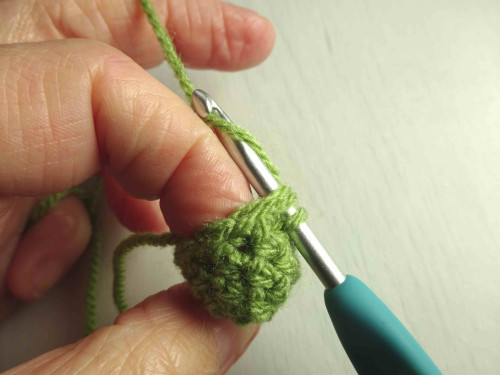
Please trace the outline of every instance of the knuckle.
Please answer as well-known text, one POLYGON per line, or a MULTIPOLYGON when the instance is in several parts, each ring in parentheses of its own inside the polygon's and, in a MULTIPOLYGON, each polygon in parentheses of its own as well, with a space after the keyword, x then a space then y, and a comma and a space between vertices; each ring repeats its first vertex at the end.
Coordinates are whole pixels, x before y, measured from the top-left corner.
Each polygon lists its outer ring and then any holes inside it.
POLYGON ((33 22, 37 28, 38 34, 41 34, 43 39, 49 39, 58 38, 58 39, 79 37, 91 39, 102 37, 103 32, 106 31, 107 40, 112 41, 113 35, 110 31, 111 29, 109 20, 111 12, 105 11, 103 7, 95 6, 95 2, 77 0, 65 1, 57 0, 55 1, 40 1, 32 2, 32 11, 30 12, 33 22))
POLYGON ((29 169, 29 184, 31 189, 36 186, 40 191, 32 191, 31 194, 41 194, 45 191, 52 190, 57 185, 73 186, 75 167, 72 156, 81 152, 83 147, 88 146, 84 140, 84 135, 92 124, 91 118, 81 117, 82 110, 86 104, 86 88, 89 88, 89 64, 78 49, 84 41, 60 41, 57 45, 53 42, 48 42, 35 46, 23 46, 15 47, 0 57, 0 79, 2 83, 0 90, 0 104, 5 110, 0 116, 0 171, 2 171, 2 187, 10 190, 19 189, 22 194, 23 188, 12 171, 29 169), (63 180, 50 182, 55 173, 63 180), (68 145, 75 141, 81 146, 74 148, 68 145), (1 95, 2 90, 6 95, 1 95))
POLYGON ((92 106, 93 83, 96 77, 109 66, 116 66, 125 61, 130 67, 131 60, 118 50, 102 42, 91 40, 76 39, 46 42, 35 45, 15 45, 10 48, 0 50, 0 106, 4 109, 0 114, 0 188, 2 192, 35 195, 56 191, 76 185, 96 171, 99 167, 96 138, 88 135, 95 134, 93 117, 89 110, 92 106))

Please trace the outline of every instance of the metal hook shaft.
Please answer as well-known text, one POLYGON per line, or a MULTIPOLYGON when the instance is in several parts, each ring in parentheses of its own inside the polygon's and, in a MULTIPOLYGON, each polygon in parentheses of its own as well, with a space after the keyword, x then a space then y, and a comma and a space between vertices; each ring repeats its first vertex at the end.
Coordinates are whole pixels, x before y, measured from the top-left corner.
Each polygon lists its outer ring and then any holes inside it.
MULTIPOLYGON (((222 143, 226 149, 243 173, 259 196, 263 197, 266 196, 279 187, 279 184, 260 158, 249 145, 242 141, 235 141, 228 135, 222 132, 218 132, 222 143)), ((342 283, 345 278, 306 223, 301 223, 291 235, 291 237, 297 248, 312 269, 323 284, 326 289, 330 289, 342 283)), ((194 109, 199 116, 204 119, 213 111, 219 116, 228 122, 232 122, 229 117, 206 92, 198 89, 192 93, 192 101, 194 109)), ((291 207, 286 214, 292 215, 296 212, 296 208, 291 207)))

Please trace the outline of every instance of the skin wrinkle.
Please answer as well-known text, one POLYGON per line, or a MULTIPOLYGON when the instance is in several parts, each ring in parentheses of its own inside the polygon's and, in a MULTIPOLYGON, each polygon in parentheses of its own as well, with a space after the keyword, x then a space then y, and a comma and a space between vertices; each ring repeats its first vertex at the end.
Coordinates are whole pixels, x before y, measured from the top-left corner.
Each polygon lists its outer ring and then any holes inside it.
MULTIPOLYGON (((71 360, 76 354, 79 354, 79 352, 75 352, 74 348, 78 347, 78 344, 71 344, 63 348, 57 349, 53 352, 50 352, 43 355, 41 357, 47 356, 49 359, 41 364, 37 365, 36 368, 38 370, 42 370, 43 375, 48 375, 52 374, 63 366, 67 362, 71 360), (56 353, 60 351, 62 353, 56 353), (62 364, 58 363, 62 361, 62 364), (51 371, 49 372, 43 372, 45 371, 51 371), (53 357, 51 356, 57 354, 53 357)), ((23 371, 24 365, 21 365, 18 371, 23 371)))
MULTIPOLYGON (((42 76, 40 77, 41 87, 39 91, 40 93, 40 100, 42 101, 41 108, 47 109, 44 114, 46 115, 45 124, 52 124, 51 111, 48 110, 49 106, 49 94, 47 93, 46 82, 47 70, 44 69, 42 72, 42 76)), ((51 132, 51 128, 50 125, 46 131, 44 126, 41 130, 41 138, 42 146, 41 148, 43 153, 42 160, 42 164, 44 164, 44 168, 46 171, 48 166, 46 164, 50 159, 47 153, 49 149, 47 141, 48 132, 51 132)), ((45 172, 40 174, 41 181, 38 185, 43 187, 47 186, 47 172, 45 172)), ((56 63, 56 67, 59 68, 59 59, 56 63)), ((40 147, 32 147, 36 149, 40 147)), ((30 165, 34 165, 31 162, 30 165)))
MULTIPOLYGON (((71 363, 72 360, 81 356, 81 353, 86 349, 83 347, 77 350, 74 350, 79 347, 78 346, 74 347, 73 348, 73 349, 68 351, 61 356, 62 362, 63 363, 57 363, 57 365, 51 369, 49 373, 46 373, 46 375, 51 375, 56 374, 60 370, 67 366, 68 363, 71 363)), ((53 364, 52 360, 49 364, 53 364)))
MULTIPOLYGON (((63 31, 58 22, 56 21, 62 19, 62 7, 60 3, 49 4, 44 2, 33 2, 32 7, 33 11, 25 14, 38 14, 38 18, 33 20, 33 25, 43 25, 49 28, 52 32, 55 38, 74 37, 74 35, 71 35, 67 30, 63 31), (37 12, 36 8, 42 9, 37 12)), ((49 34, 47 38, 51 38, 49 34)))
POLYGON ((225 54, 227 59, 230 61, 235 61, 242 62, 242 55, 244 47, 250 44, 250 40, 244 38, 248 35, 247 28, 242 28, 246 31, 241 31, 236 34, 232 32, 235 28, 231 25, 238 24, 243 24, 247 21, 248 17, 243 17, 243 15, 233 11, 223 10, 224 7, 228 8, 226 4, 222 3, 220 5, 220 17, 222 20, 222 32, 223 38, 226 42, 225 54))
MULTIPOLYGON (((31 70, 31 66, 33 62, 25 53, 21 52, 17 60, 24 60, 28 62, 28 69, 25 71, 14 68, 13 70, 18 76, 13 78, 16 88, 14 92, 18 94, 12 96, 16 100, 16 104, 12 106, 12 107, 17 109, 16 114, 17 112, 19 121, 14 128, 17 128, 20 134, 19 137, 20 145, 17 150, 12 146, 14 155, 18 152, 22 154, 22 150, 26 149, 30 150, 30 144, 27 144, 27 140, 26 133, 29 132, 29 128, 22 125, 25 123, 30 123, 30 121, 23 120, 20 98, 26 98, 29 109, 28 114, 36 113, 36 109, 33 100, 34 95, 31 95, 31 89, 33 85, 33 78, 30 74, 31 70), (21 91, 22 87, 26 90, 21 91)), ((14 179, 14 186, 17 186, 18 182, 14 179)), ((32 157, 27 154, 28 159, 32 157)))
MULTIPOLYGON (((116 331, 115 327, 106 327, 96 332, 93 336, 88 336, 78 345, 82 345, 82 349, 78 350, 78 354, 80 357, 82 352, 89 351, 87 358, 89 359, 82 364, 79 363, 75 373, 71 373, 75 375, 79 374, 83 374, 85 369, 97 362, 97 363, 101 363, 101 358, 103 355, 103 353, 107 353, 106 349, 112 341, 110 338, 116 331), (98 334, 99 340, 95 340, 96 335, 98 334), (97 348, 94 347, 98 344, 97 348)), ((110 358, 107 354, 105 357, 105 362, 110 358)), ((102 367, 105 363, 99 366, 97 367, 102 367)), ((121 336, 115 335, 119 338, 121 336)), ((70 368, 74 371, 76 369, 70 368)))
MULTIPOLYGON (((122 0, 121 2, 122 4, 121 8, 125 10, 127 15, 128 19, 133 20, 134 24, 136 23, 139 16, 139 14, 137 11, 138 6, 134 7, 133 5, 138 3, 130 3, 132 2, 126 0, 122 0)), ((133 35, 137 32, 136 28, 128 27, 123 28, 123 26, 120 30, 121 34, 125 33, 127 36, 128 43, 130 46, 132 39, 133 41, 133 35)))
MULTIPOLYGON (((88 21, 87 25, 91 27, 84 33, 84 37, 94 38, 97 34, 98 27, 97 29, 96 23, 87 13, 78 0, 72 0, 73 6, 79 10, 78 14, 84 17, 84 20, 88 21)), ((77 35, 77 33, 73 30, 72 23, 69 22, 65 27, 71 35, 77 35)), ((105 26, 105 31, 110 32, 108 25, 103 21, 104 28, 105 26)), ((93 10, 97 12, 97 18, 99 18, 99 10, 95 6, 93 10)), ((59 22, 64 22, 64 18, 60 18, 59 22)), ((113 37, 110 33, 111 41, 113 41, 113 37)), ((86 3, 89 4, 91 3, 86 3)))
MULTIPOLYGON (((73 135, 73 129, 80 129, 82 125, 86 125, 89 120, 82 120, 82 118, 86 118, 85 114, 81 116, 74 114, 72 115, 76 118, 71 119, 67 119, 61 98, 63 91, 62 87, 60 90, 57 90, 58 101, 60 109, 61 117, 65 119, 64 125, 61 130, 65 133, 63 140, 59 141, 59 145, 67 144, 71 148, 69 153, 73 154, 73 150, 79 148, 79 146, 72 146, 75 140, 81 139, 80 144, 83 145, 89 143, 87 139, 83 138, 81 134, 73 135)), ((77 74, 79 73, 75 66, 79 67, 86 66, 82 58, 73 52, 70 52, 63 60, 61 64, 62 66, 61 72, 68 70, 77 74)), ((77 175, 77 171, 78 165, 73 158, 70 158, 70 169, 71 172, 68 177, 69 183, 72 187, 73 186, 78 184, 77 175)), ((59 73, 57 75, 57 83, 59 83, 59 73)), ((80 150, 85 147, 80 146, 80 150)), ((62 150, 62 147, 57 148, 62 150)), ((79 70, 86 70, 80 68, 79 70)), ((86 84, 82 84, 83 87, 86 84)), ((90 102, 87 97, 88 102, 90 102)))
MULTIPOLYGON (((128 364, 141 363, 141 360, 136 357, 138 353, 142 343, 147 340, 150 340, 154 333, 154 330, 148 329, 144 335, 130 348, 129 348, 125 354, 123 364, 122 362, 120 374, 122 374, 124 369, 132 367, 126 365, 128 364)), ((148 350, 152 350, 149 347, 148 350)), ((141 368, 140 364, 138 368, 141 368)))
POLYGON ((160 191, 159 196, 167 196, 169 189, 170 181, 175 179, 174 177, 177 171, 182 169, 185 162, 191 158, 191 154, 200 147, 210 140, 211 132, 205 132, 200 134, 195 138, 193 142, 187 149, 183 156, 177 164, 171 173, 167 181, 163 187, 160 191))
MULTIPOLYGON (((128 158, 126 166, 113 166, 110 160, 110 165, 114 172, 114 174, 121 175, 132 175, 132 171, 137 168, 137 165, 143 164, 155 151, 154 145, 158 145, 167 144, 162 141, 169 137, 169 129, 173 127, 172 111, 162 111, 156 104, 155 107, 150 114, 146 114, 141 121, 142 126, 137 130, 137 134, 135 137, 135 143, 131 148, 135 152, 128 158), (155 124, 157 123, 156 119, 160 110, 162 113, 161 117, 163 121, 161 127, 163 140, 159 140, 156 138, 152 141, 147 141, 150 137, 150 133, 152 128, 151 124, 155 124)), ((157 199, 158 194, 144 197, 151 200, 157 199)), ((164 180, 168 180, 172 174, 167 174, 164 178, 164 180)), ((162 186, 152 190, 160 191, 164 184, 162 182, 162 186)), ((162 146, 157 146, 156 149, 160 150, 162 146)), ((134 112, 138 108, 134 105, 134 112)), ((140 118, 139 113, 136 116, 140 118)))
MULTIPOLYGON (((244 47, 247 43, 243 40, 244 36, 242 36, 236 39, 234 38, 231 39, 230 44, 232 44, 228 48, 228 52, 230 56, 229 58, 232 60, 237 61, 241 61, 244 47)), ((226 23, 226 29, 232 27, 227 25, 230 21, 228 19, 229 15, 225 14, 226 15, 223 15, 225 25, 226 23)), ((235 20, 231 20, 232 23, 235 20)))
MULTIPOLYGON (((173 312, 171 308, 164 308, 165 312, 160 314, 156 313, 155 312, 155 316, 150 318, 150 322, 146 323, 145 321, 142 325, 146 325, 150 324, 153 325, 157 323, 158 322, 166 321, 168 320, 169 321, 169 325, 172 325, 171 317, 172 318, 176 316, 174 312, 173 312)), ((173 330, 176 327, 172 327, 173 330)), ((138 325, 141 324, 139 322, 138 325)))
MULTIPOLYGON (((156 111, 145 111, 140 117, 136 112, 138 108, 137 105, 138 97, 135 93, 132 97, 127 97, 130 102, 132 123, 135 123, 136 134, 134 136, 135 144, 129 146, 131 150, 135 150, 140 140, 140 134, 147 126, 151 119, 156 113, 156 111)), ((110 88, 115 83, 127 82, 127 80, 121 77, 117 77, 111 72, 103 72, 101 78, 102 83, 97 86, 105 86, 107 81, 111 80, 110 88)), ((125 170, 130 163, 129 160, 125 166, 117 166, 113 164, 113 160, 108 159, 110 163, 110 167, 118 172, 125 170)), ((108 152, 109 146, 107 141, 108 137, 106 137, 102 142, 104 145, 106 154, 111 154, 108 152)), ((137 152, 141 153, 145 151, 147 146, 146 145, 137 152)), ((109 64, 105 64, 105 70, 108 70, 109 64)), ((122 87, 118 85, 118 90, 122 90, 122 87)), ((143 105, 141 109, 145 109, 143 105)))
MULTIPOLYGON (((228 24, 228 15, 222 10, 222 6, 223 5, 219 4, 218 11, 218 19, 220 19, 221 31, 219 32, 223 35, 222 39, 224 42, 222 46, 223 54, 225 58, 229 61, 231 61, 233 56, 232 54, 233 52, 231 49, 230 45, 234 45, 235 39, 230 37, 230 31, 231 29, 228 24)), ((220 51, 221 46, 220 43, 218 46, 220 51)), ((238 36, 237 40, 240 37, 238 36)))
MULTIPOLYGON (((169 321, 169 328, 173 323, 171 318, 177 316, 175 311, 173 310, 171 306, 166 306, 160 309, 155 310, 155 315, 153 318, 150 314, 148 317, 149 321, 138 320, 136 319, 133 321, 129 319, 123 322, 125 315, 121 316, 116 320, 114 324, 120 326, 129 326, 130 328, 139 327, 150 326, 154 325, 156 321, 169 321), (162 311, 162 314, 157 314, 156 311, 162 311)), ((144 310, 143 306, 141 311, 144 310)), ((136 306, 132 309, 137 308, 136 306)))
MULTIPOLYGON (((72 370, 71 374, 75 375, 83 372, 88 365, 93 363, 95 356, 91 354, 87 356, 87 359, 83 365, 79 363, 76 364, 77 366, 76 372, 74 372, 75 362, 71 363, 75 358, 78 359, 84 357, 86 351, 93 345, 94 345, 95 341, 92 341, 90 345, 86 343, 90 340, 86 337, 82 341, 72 345, 70 349, 60 357, 65 357, 61 363, 52 370, 52 374, 66 367, 70 367, 64 372, 66 373, 70 370, 72 370)), ((105 343, 105 340, 98 340, 101 342, 105 343)), ((98 350, 93 352, 99 354, 98 350)), ((101 348, 104 348, 104 344, 102 344, 101 348)), ((106 336, 110 333, 105 332, 106 336)))
POLYGON ((241 39, 241 43, 239 45, 238 52, 237 54, 233 52, 233 59, 236 54, 237 61, 242 61, 244 56, 247 52, 248 46, 255 34, 254 28, 256 28, 255 24, 257 26, 262 22, 258 19, 250 17, 251 18, 244 18, 240 16, 240 21, 246 25, 245 30, 241 39))
MULTIPOLYGON (((134 137, 135 141, 133 146, 129 147, 133 152, 127 159, 127 163, 123 166, 118 167, 113 165, 113 160, 110 160, 109 166, 113 172, 114 175, 132 175, 131 170, 143 159, 146 154, 150 152, 148 145, 149 144, 145 144, 139 148, 139 144, 141 143, 141 132, 146 128, 146 124, 138 129, 138 134, 134 137)), ((154 199, 157 197, 152 195, 149 199, 154 199)))
POLYGON ((143 362, 142 367, 147 374, 161 374, 165 375, 167 373, 161 369, 169 368, 175 368, 171 361, 167 360, 167 356, 147 356, 143 362))
MULTIPOLYGON (((98 18, 99 18, 109 34, 111 38, 111 44, 113 44, 117 46, 120 46, 119 40, 120 40, 116 35, 115 28, 110 27, 110 23, 106 20, 106 16, 100 10, 104 7, 98 3, 97 1, 95 9, 98 18)), ((94 33, 93 35, 95 38, 98 34, 97 30, 99 29, 96 27, 94 22, 91 23, 94 25, 94 33)), ((78 0, 74 1, 78 3, 78 0)))
MULTIPOLYGON (((186 0, 182 1, 176 0, 166 1, 167 11, 167 17, 165 24, 174 43, 180 50, 178 55, 183 56, 182 47, 188 48, 191 46, 184 40, 192 41, 192 45, 199 45, 202 41, 204 46, 212 46, 211 33, 199 33, 200 29, 206 29, 206 18, 210 20, 213 15, 212 7, 215 3, 211 1, 186 0), (187 27, 183 27, 182 34, 178 38, 175 25, 187 25, 187 27), (208 3, 208 11, 203 11, 201 8, 208 3), (197 19, 192 20, 194 12, 198 15, 197 19), (201 27, 195 28, 194 25, 205 25, 201 27), (206 40, 207 36, 210 40, 206 40)), ((213 52, 212 47, 207 50, 203 48, 198 48, 198 57, 205 63, 201 64, 206 66, 213 52), (199 57, 202 50, 205 58, 199 57)), ((189 60, 184 63, 189 66, 189 60)))
MULTIPOLYGON (((211 318, 207 316, 205 311, 201 311, 201 316, 199 315, 198 310, 200 308, 196 302, 197 306, 194 311, 191 307, 186 315, 178 315, 177 324, 173 327, 174 335, 167 335, 173 339, 170 340, 169 353, 174 351, 180 354, 181 352, 187 353, 191 351, 191 348, 187 339, 190 335, 190 331, 200 336, 200 337, 197 341, 205 341, 210 344, 204 346, 208 348, 214 348, 218 347, 215 340, 213 324, 211 322, 211 318), (188 343, 188 347, 184 346, 188 343), (176 350, 175 348, 181 348, 176 350)), ((209 366, 205 369, 207 373, 214 373, 220 360, 218 360, 214 363, 212 363, 213 368, 209 366)), ((158 311, 162 311, 166 308, 154 308, 154 316, 158 315, 158 311)), ((150 319, 153 314, 149 312, 146 305, 146 310, 150 319)), ((170 320, 168 326, 169 328, 175 323, 170 320)), ((179 367, 179 358, 175 362, 179 367)), ((191 299, 187 304, 194 303, 191 299)), ((176 373, 185 373, 177 371, 176 373)), ((212 353, 209 357, 213 357, 212 353)), ((163 325, 164 329, 167 327, 163 325)))
MULTIPOLYGON (((32 6, 37 0, 31 0, 31 2, 27 2, 23 4, 25 6, 17 9, 13 9, 15 13, 20 13, 23 15, 19 19, 18 26, 21 31, 26 34, 31 36, 34 35, 34 29, 33 25, 30 21, 30 10, 32 6)), ((15 41, 17 36, 16 30, 13 26, 9 37, 7 42, 11 42, 15 41)))
MULTIPOLYGON (((40 96, 43 102, 42 107, 47 109, 45 112, 46 117, 45 122, 46 126, 41 129, 42 137, 41 136, 43 155, 43 164, 46 169, 50 171, 50 164, 54 163, 59 166, 61 164, 56 157, 56 161, 52 161, 50 156, 48 155, 49 147, 55 137, 56 128, 53 128, 54 120, 52 111, 48 110, 52 105, 51 96, 52 92, 51 87, 46 87, 52 85, 52 80, 56 78, 56 96, 58 91, 57 74, 55 78, 46 68, 42 71, 40 96), (46 76, 50 74, 49 80, 46 76)), ((41 174, 42 180, 41 186, 50 186, 50 181, 47 181, 48 173, 46 172, 41 174)), ((61 61, 59 57, 55 62, 56 73, 61 68, 61 61)))
MULTIPOLYGON (((223 173, 212 172, 208 175, 214 176, 210 179, 213 181, 217 180, 221 182, 218 185, 220 189, 212 189, 215 184, 213 183, 208 184, 200 181, 197 185, 200 190, 204 187, 210 188, 208 189, 202 189, 207 191, 206 200, 211 203, 206 207, 204 209, 207 219, 206 221, 212 221, 214 218, 213 212, 215 207, 228 206, 238 207, 244 203, 247 199, 249 191, 245 191, 241 190, 237 193, 235 193, 235 186, 237 183, 229 181, 225 178, 223 173)), ((197 205, 197 199, 193 200, 197 205)), ((222 214, 219 218, 223 218, 222 214)))
POLYGON ((207 59, 204 64, 210 65, 213 63, 214 59, 215 51, 220 50, 216 42, 216 35, 215 31, 218 25, 216 25, 215 17, 209 19, 209 23, 210 25, 209 29, 210 31, 208 35, 210 35, 210 43, 206 43, 211 46, 210 47, 210 53, 208 53, 207 58, 207 59))
MULTIPOLYGON (((20 12, 9 12, 12 14, 9 14, 11 21, 13 24, 13 26, 19 25, 18 26, 21 30, 22 28, 23 23, 26 23, 28 16, 29 12, 27 10, 28 6, 25 6, 23 10, 21 7, 20 12)), ((8 27, 7 30, 8 30, 6 39, 7 43, 13 40, 14 40, 14 36, 16 35, 15 27, 8 27)), ((37 0, 32 0, 32 2, 36 1, 37 0)))
MULTIPOLYGON (((196 24, 191 21, 191 16, 193 9, 199 9, 198 3, 197 2, 195 6, 189 6, 194 3, 189 0, 185 1, 181 1, 180 3, 184 10, 184 14, 182 18, 187 26, 188 33, 186 35, 188 39, 191 39, 193 35, 193 24, 196 24)), ((177 7, 179 2, 176 3, 176 9, 177 7)), ((169 3, 171 2, 166 2, 169 3)))
POLYGON ((88 69, 89 78, 91 82, 91 91, 90 93, 93 118, 95 139, 98 146, 99 159, 102 164, 109 165, 110 160, 110 156, 107 150, 106 144, 104 140, 108 139, 107 132, 108 128, 104 126, 104 131, 101 138, 97 136, 99 132, 98 120, 101 116, 102 111, 104 103, 97 99, 95 88, 103 86, 101 83, 103 82, 109 69, 108 64, 113 64, 116 60, 119 64, 123 61, 122 57, 111 56, 110 59, 109 54, 105 54, 99 59, 99 63, 97 67, 89 68, 88 69))
MULTIPOLYGON (((8 102, 8 98, 7 93, 8 89, 7 82, 8 82, 7 78, 7 74, 11 69, 11 65, 8 59, 6 66, 3 70, 3 74, 2 74, 2 69, 0 69, 0 83, 1 87, 7 87, 3 92, 2 100, 0 103, 4 103, 6 105, 2 105, 3 109, 2 113, 5 118, 5 124, 3 124, 2 118, 2 114, 0 114, 0 125, 2 132, 6 134, 6 139, 10 139, 9 127, 8 125, 10 122, 9 118, 10 114, 8 102)), ((2 52, 0 48, 0 54, 2 52)))
MULTIPOLYGON (((17 127, 19 130, 20 134, 20 138, 21 148, 25 148, 26 147, 25 142, 25 133, 24 128, 21 124, 22 119, 22 115, 20 111, 16 111, 18 112, 18 117, 17 115, 18 120, 17 127)), ((13 95, 13 97, 16 101, 14 108, 19 108, 20 102, 19 104, 19 99, 21 95, 20 88, 20 83, 18 78, 17 80, 16 78, 14 86, 15 88, 14 93, 18 94, 17 95, 13 95)), ((16 189, 19 183, 14 176, 13 183, 13 189, 16 189)), ((31 99, 30 101, 30 107, 31 105, 31 99)), ((30 97, 30 95, 27 96, 30 97)))
MULTIPOLYGON (((62 347, 64 348, 59 348, 52 351, 43 355, 36 357, 28 362, 30 366, 38 370, 41 367, 45 365, 49 362, 62 356, 66 353, 68 347, 62 347)), ((23 366, 19 366, 9 370, 10 371, 9 375, 23 374, 27 373, 25 371, 26 364, 21 365, 23 366)))
MULTIPOLYGON (((175 352, 175 349, 180 347, 181 349, 176 351, 179 355, 175 361, 172 357, 176 369, 180 365, 179 361, 180 353, 184 352, 185 353, 190 351, 188 350, 182 350, 182 345, 176 344, 174 343, 182 343, 183 341, 181 338, 183 337, 183 333, 188 332, 188 328, 189 328, 197 323, 194 319, 186 319, 183 325, 182 323, 180 326, 174 333, 171 337, 173 338, 170 340, 172 343, 169 348, 169 353, 173 351, 175 352)), ((204 331, 201 328, 200 331, 204 331)), ((194 332, 198 332, 195 329, 194 332)))
POLYGON ((109 372, 106 368, 110 367, 117 371, 121 371, 125 366, 126 361, 130 351, 135 346, 130 344, 131 339, 134 341, 138 339, 139 335, 143 337, 149 334, 146 332, 136 332, 129 327, 125 326, 112 326, 113 334, 106 341, 98 356, 93 358, 95 364, 102 363, 103 371, 105 374, 109 372))
MULTIPOLYGON (((248 200, 249 188, 244 189, 236 188, 240 183, 236 180, 227 180, 227 165, 222 166, 218 162, 218 156, 216 160, 212 154, 204 153, 210 155, 205 161, 203 169, 198 172, 193 166, 188 166, 194 176, 201 174, 205 177, 202 181, 194 180, 198 189, 206 191, 205 202, 212 202, 211 207, 200 206, 199 201, 199 197, 195 196, 192 197, 193 207, 196 207, 197 214, 202 217, 204 222, 215 220, 224 217, 224 214, 214 216, 213 212, 218 211, 214 208, 223 206, 236 208, 248 200), (211 189, 215 185, 219 187, 215 190, 211 189), (203 189, 203 185, 210 189, 203 189), (209 164, 211 168, 205 168, 209 164), (220 181, 216 184, 212 181, 220 181), (209 184, 204 181, 211 181, 209 184), (235 195, 236 190, 239 194, 235 195), (224 204, 220 205, 221 201, 224 204)), ((186 170, 185 165, 198 157, 196 154, 198 150, 211 149, 207 144, 212 140, 213 133, 210 132, 211 137, 203 141, 200 140, 199 145, 194 145, 186 154, 176 169, 179 170, 186 170)), ((167 195, 172 184, 167 183, 162 194, 167 195)), ((189 207, 189 198, 185 198, 184 203, 184 207, 189 207)), ((172 175, 172 181, 175 181, 175 171, 172 175)), ((193 228, 195 227, 190 223, 193 228)))
MULTIPOLYGON (((158 315, 158 311, 168 310, 172 313, 161 314, 160 317, 171 316, 179 316, 174 313, 172 306, 164 307, 160 309, 155 308, 151 312, 151 308, 147 301, 128 312, 129 316, 135 309, 135 314, 138 315, 135 322, 128 320, 124 323, 135 331, 141 328, 147 327, 147 334, 140 339, 140 341, 129 350, 125 361, 121 367, 120 375, 126 369, 131 367, 126 364, 137 362, 140 370, 146 368, 143 364, 144 362, 148 363, 149 360, 163 360, 162 362, 166 363, 171 374, 177 374, 176 367, 177 362, 172 355, 174 343, 182 341, 183 333, 189 323, 179 317, 179 321, 183 321, 184 325, 178 325, 172 330, 172 320, 168 318, 159 319, 158 315), (141 350, 144 350, 142 343, 149 339, 151 344, 147 346, 148 350, 141 355, 141 350), (163 330, 168 329, 170 335, 162 335, 158 329, 163 330), (151 323, 159 320, 166 323, 158 327, 158 323, 155 324, 151 323), (161 340, 160 337, 168 338, 168 340, 161 340), (156 352, 151 356, 149 353, 156 352), (137 357, 142 358, 137 361, 137 357), (161 349, 156 351, 155 348, 161 349), (169 342, 168 346, 164 346, 169 342), (136 361, 132 361, 135 357, 136 361)), ((116 324, 121 324, 119 320, 116 324)))

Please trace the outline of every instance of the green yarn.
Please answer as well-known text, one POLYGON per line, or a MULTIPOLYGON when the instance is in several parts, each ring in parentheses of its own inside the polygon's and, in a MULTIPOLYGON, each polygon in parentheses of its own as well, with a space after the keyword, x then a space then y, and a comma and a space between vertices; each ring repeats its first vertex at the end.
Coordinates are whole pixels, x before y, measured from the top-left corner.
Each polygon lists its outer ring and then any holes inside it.
MULTIPOLYGON (((181 271, 195 297, 200 300, 213 316, 229 318, 239 325, 269 321, 287 298, 293 285, 300 276, 300 267, 290 235, 308 216, 302 207, 292 215, 286 214, 289 208, 297 205, 297 197, 289 187, 282 185, 277 169, 253 135, 240 127, 219 117, 214 113, 210 113, 205 120, 208 125, 226 133, 236 140, 246 142, 264 162, 281 186, 269 195, 242 206, 227 218, 203 225, 192 238, 182 238, 171 233, 158 234, 152 233, 133 234, 118 245, 113 257, 113 299, 120 312, 127 309, 125 294, 126 256, 133 250, 145 245, 163 247, 174 245, 174 261, 181 271)), ((92 332, 96 325, 96 305, 97 283, 101 253, 101 235, 97 226, 96 205, 100 191, 99 186, 87 205, 92 222, 93 232, 89 248, 91 263, 86 296, 86 333, 92 332)), ((176 51, 171 39, 159 20, 150 0, 140 0, 143 9, 157 37, 165 56, 189 102, 194 88, 176 51)), ((33 222, 37 220, 65 196, 77 192, 77 187, 64 192, 55 194, 44 199, 32 215, 33 222)))
POLYGON ((101 260, 101 242, 102 232, 98 225, 97 214, 97 210, 102 192, 102 181, 98 180, 89 196, 82 187, 74 187, 62 192, 56 193, 48 196, 39 201, 32 211, 26 227, 28 228, 36 223, 63 199, 68 196, 73 195, 81 199, 87 209, 92 226, 92 232, 87 249, 89 256, 89 273, 85 298, 85 334, 90 334, 96 329, 97 305, 97 295, 98 277, 101 260))
POLYGON ((283 186, 265 198, 259 199, 241 207, 226 219, 208 223, 197 232, 194 238, 180 241, 175 245, 174 262, 181 270, 195 297, 202 301, 206 309, 215 317, 224 317, 230 319, 239 325, 269 321, 287 298, 294 283, 298 280, 300 273, 299 263, 288 232, 305 220, 307 215, 303 209, 292 216, 285 215, 286 210, 297 203, 296 197, 288 187, 283 186))
POLYGON ((282 184, 277 167, 273 164, 271 160, 265 152, 260 144, 251 133, 233 123, 229 122, 218 116, 214 113, 211 113, 203 120, 209 125, 231 136, 231 138, 237 141, 243 141, 248 144, 264 163, 269 170, 273 175, 279 184, 282 184))
POLYGON ((140 0, 142 8, 147 17, 160 44, 164 53, 165 58, 167 62, 172 69, 181 87, 184 92, 189 103, 191 103, 191 97, 192 93, 195 89, 186 72, 183 64, 176 51, 172 41, 168 33, 163 26, 150 0, 140 0))
POLYGON ((81 187, 74 187, 65 191, 53 194, 46 197, 39 201, 32 210, 28 222, 26 226, 28 228, 40 220, 44 216, 58 203, 67 196, 71 195, 75 195, 83 201, 87 199, 85 192, 81 187))
POLYGON ((89 271, 85 296, 85 336, 95 331, 97 324, 97 297, 98 281, 102 252, 102 233, 97 216, 98 206, 102 194, 103 186, 102 180, 98 180, 87 205, 86 205, 92 225, 92 231, 87 250, 89 257, 89 271))
POLYGON ((115 250, 113 256, 113 271, 114 275, 113 286, 113 298, 116 306, 121 313, 129 308, 128 307, 125 296, 125 286, 126 264, 125 266, 126 257, 130 252, 136 248, 148 245, 149 246, 165 247, 175 243, 174 235, 169 232, 158 235, 155 233, 138 233, 130 236, 121 242, 115 250))

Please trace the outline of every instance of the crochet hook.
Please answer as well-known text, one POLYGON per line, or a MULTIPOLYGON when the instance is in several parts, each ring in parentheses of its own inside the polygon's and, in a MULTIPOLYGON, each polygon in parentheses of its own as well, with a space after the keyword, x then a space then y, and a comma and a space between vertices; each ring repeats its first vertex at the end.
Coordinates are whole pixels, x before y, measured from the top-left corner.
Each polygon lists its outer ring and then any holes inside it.
MULTIPOLYGON (((292 240, 301 254, 325 287, 324 298, 329 315, 339 338, 356 371, 360 374, 441 374, 440 370, 404 326, 388 308, 362 281, 351 275, 344 276, 306 223, 302 223, 291 235, 292 240)), ((221 142, 259 196, 266 196, 278 188, 279 184, 264 163, 248 144, 242 141, 236 141, 222 132, 218 132, 221 142)), ((192 102, 195 112, 203 119, 213 112, 228 122, 232 122, 229 117, 206 92, 198 89, 192 93, 192 102)), ((292 206, 286 214, 293 215, 297 210, 292 206)))

